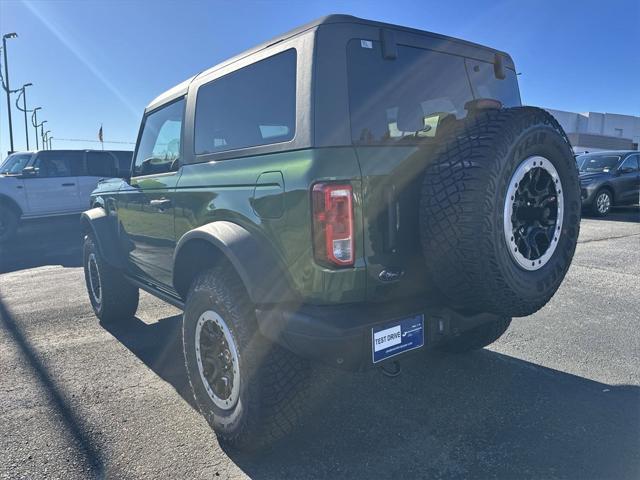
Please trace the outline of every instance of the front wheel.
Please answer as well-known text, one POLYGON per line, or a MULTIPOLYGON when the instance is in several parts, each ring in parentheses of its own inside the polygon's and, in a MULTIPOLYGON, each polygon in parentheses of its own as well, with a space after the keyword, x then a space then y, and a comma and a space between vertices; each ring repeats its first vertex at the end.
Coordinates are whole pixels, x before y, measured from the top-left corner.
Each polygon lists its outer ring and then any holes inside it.
POLYGON ((306 397, 307 375, 307 363, 290 352, 270 342, 259 333, 252 305, 240 279, 229 265, 206 270, 196 278, 188 294, 183 317, 183 344, 186 368, 196 404, 221 441, 240 449, 256 449, 267 445, 289 433, 300 421, 301 407, 306 397))
POLYGON ((603 217, 609 214, 612 204, 612 200, 610 192, 605 189, 601 189, 603 190, 598 191, 594 199, 592 210, 593 210, 594 214, 600 217, 603 217))
POLYGON ((102 322, 111 323, 128 320, 134 317, 137 310, 139 299, 139 289, 128 282, 120 270, 116 269, 105 262, 92 236, 87 234, 84 241, 83 250, 83 260, 86 285, 92 307, 96 315, 102 322))

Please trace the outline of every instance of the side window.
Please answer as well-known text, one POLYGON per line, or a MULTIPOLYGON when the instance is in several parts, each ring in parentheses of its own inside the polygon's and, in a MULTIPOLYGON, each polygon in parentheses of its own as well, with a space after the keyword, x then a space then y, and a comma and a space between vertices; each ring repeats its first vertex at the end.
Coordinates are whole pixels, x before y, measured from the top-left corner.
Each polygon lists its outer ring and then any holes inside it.
POLYGON ((296 51, 291 49, 233 72, 200 87, 197 95, 195 121, 195 153, 199 155, 255 146, 284 142, 293 139, 295 133, 296 105, 296 51))
POLYGON ((179 160, 181 141, 181 131, 184 113, 184 97, 147 115, 144 121, 143 130, 140 139, 135 160, 134 175, 148 175, 164 173, 171 171, 173 163, 179 160))
POLYGON ((116 176, 116 162, 113 156, 107 152, 92 152, 87 153, 86 163, 87 167, 87 176, 104 177, 108 177, 108 178, 116 176))
POLYGON ((636 171, 638 171, 639 167, 639 161, 640 155, 636 154, 631 154, 633 155, 628 156, 621 165, 620 168, 632 168, 636 171))
POLYGON ((84 151, 47 151, 45 152, 40 152, 37 157, 34 166, 38 171, 38 177, 50 178, 53 177, 66 177, 75 176, 81 174, 83 168, 82 164, 84 155, 84 151))

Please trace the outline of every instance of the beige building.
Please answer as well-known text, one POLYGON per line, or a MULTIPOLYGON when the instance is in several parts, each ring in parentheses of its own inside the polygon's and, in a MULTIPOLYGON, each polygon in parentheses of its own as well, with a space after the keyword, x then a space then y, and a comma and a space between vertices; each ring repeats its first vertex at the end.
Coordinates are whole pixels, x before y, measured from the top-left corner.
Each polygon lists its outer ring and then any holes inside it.
POLYGON ((639 150, 640 138, 640 117, 637 116, 594 112, 579 113, 550 109, 546 109, 558 120, 567 134, 576 153, 587 151, 616 150, 639 150))

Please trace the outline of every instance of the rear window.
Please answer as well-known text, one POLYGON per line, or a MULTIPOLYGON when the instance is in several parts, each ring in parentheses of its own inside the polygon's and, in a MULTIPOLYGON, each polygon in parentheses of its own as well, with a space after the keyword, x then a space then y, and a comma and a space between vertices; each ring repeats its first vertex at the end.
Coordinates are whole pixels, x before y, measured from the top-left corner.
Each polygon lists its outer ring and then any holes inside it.
POLYGON ((296 51, 291 49, 233 72, 200 87, 197 94, 195 124, 195 154, 206 154, 241 148, 284 142, 293 139, 295 132, 296 62, 296 51))
POLYGON ((408 46, 399 46, 397 59, 390 60, 382 58, 381 42, 355 39, 348 43, 348 70, 352 139, 355 144, 401 143, 412 143, 436 137, 438 131, 447 125, 451 125, 466 116, 465 103, 476 98, 492 98, 502 101, 505 106, 520 105, 520 100, 514 72, 507 69, 507 76, 503 81, 494 77, 493 64, 476 61, 471 62, 462 57, 408 46))

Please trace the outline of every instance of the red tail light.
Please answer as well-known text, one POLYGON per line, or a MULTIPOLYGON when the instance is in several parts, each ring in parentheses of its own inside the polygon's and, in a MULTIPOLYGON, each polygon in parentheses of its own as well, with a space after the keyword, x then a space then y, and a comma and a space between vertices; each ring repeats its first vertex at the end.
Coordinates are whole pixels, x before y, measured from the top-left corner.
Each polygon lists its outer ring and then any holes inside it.
POLYGON ((320 183, 313 186, 312 195, 314 252, 316 261, 322 264, 331 264, 341 266, 349 266, 354 264, 354 227, 352 197, 352 189, 351 185, 320 183))

